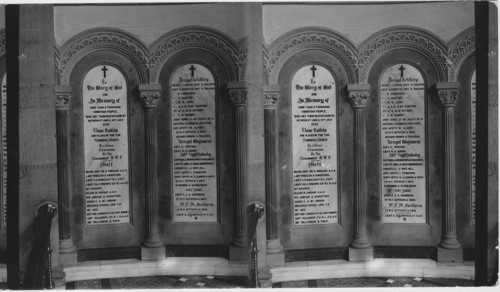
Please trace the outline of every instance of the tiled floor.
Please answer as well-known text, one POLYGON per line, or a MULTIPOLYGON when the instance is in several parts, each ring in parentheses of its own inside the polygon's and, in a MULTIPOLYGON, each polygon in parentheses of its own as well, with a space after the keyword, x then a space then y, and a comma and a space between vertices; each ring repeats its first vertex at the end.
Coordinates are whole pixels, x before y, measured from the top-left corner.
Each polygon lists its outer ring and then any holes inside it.
POLYGON ((194 288, 198 289, 209 288, 241 288, 245 287, 245 279, 241 277, 207 276, 148 276, 144 277, 124 278, 79 281, 66 283, 66 289, 71 290, 75 289, 80 290, 85 290, 90 289, 94 290, 105 289, 148 289, 181 288, 194 288))
MULTIPOLYGON (((245 279, 241 277, 201 276, 150 276, 146 277, 124 278, 111 279, 91 280, 71 282, 66 285, 66 288, 70 290, 75 289, 81 290, 90 289, 145 289, 152 288, 156 289, 169 288, 241 288, 245 287, 245 279)), ((474 286, 474 280, 434 278, 420 278, 396 277, 394 278, 343 278, 311 280, 293 281, 273 284, 272 288, 323 288, 346 287, 457 287, 474 286)))

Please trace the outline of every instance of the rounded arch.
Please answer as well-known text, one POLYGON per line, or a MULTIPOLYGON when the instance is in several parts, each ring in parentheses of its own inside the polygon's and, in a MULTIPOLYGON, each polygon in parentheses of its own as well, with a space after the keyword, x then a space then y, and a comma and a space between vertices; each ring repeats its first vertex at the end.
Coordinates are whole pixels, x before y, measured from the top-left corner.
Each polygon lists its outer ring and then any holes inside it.
POLYGON ((150 48, 150 72, 151 82, 158 82, 161 69, 167 60, 180 50, 189 49, 199 49, 210 52, 216 56, 223 64, 231 81, 240 80, 245 70, 246 58, 246 54, 239 51, 238 47, 230 37, 218 31, 209 28, 197 26, 189 26, 173 30, 165 34, 152 44, 150 48))
POLYGON ((74 67, 79 60, 88 54, 96 51, 107 50, 116 52, 130 59, 139 74, 141 83, 147 83, 148 79, 148 50, 144 44, 133 36, 126 32, 118 29, 110 28, 97 28, 85 31, 75 36, 66 42, 61 48, 59 56, 59 60, 56 66, 60 79, 60 84, 65 85, 69 84, 70 75, 74 67))
POLYGON ((476 39, 475 36, 475 28, 476 27, 472 26, 456 36, 455 38, 450 41, 449 46, 449 58, 452 63, 452 68, 450 71, 450 80, 457 81, 458 75, 463 63, 469 56, 475 52, 476 39))
POLYGON ((408 49, 417 51, 422 53, 431 61, 437 73, 439 81, 443 82, 447 81, 448 75, 447 69, 450 64, 447 54, 447 48, 440 38, 432 33, 419 28, 411 27, 391 27, 377 32, 371 36, 360 45, 359 66, 359 79, 361 83, 367 83, 368 73, 376 60, 387 52, 396 49, 408 49))
POLYGON ((0 29, 0 57, 4 55, 6 52, 6 42, 5 29, 0 29))
POLYGON ((297 53, 305 50, 316 49, 325 51, 339 59, 346 69, 348 73, 349 81, 352 83, 357 81, 357 68, 358 56, 356 47, 352 42, 337 32, 325 28, 317 27, 307 27, 291 31, 285 34, 272 43, 269 49, 268 58, 265 63, 266 69, 268 73, 268 84, 277 84, 279 73, 284 63, 292 56, 297 53))

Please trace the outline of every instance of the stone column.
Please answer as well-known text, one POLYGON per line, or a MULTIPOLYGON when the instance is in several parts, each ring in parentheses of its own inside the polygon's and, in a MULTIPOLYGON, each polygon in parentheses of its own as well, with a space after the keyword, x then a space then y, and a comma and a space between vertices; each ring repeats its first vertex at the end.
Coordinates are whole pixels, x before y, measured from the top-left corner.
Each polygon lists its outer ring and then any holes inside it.
POLYGON ((156 118, 156 109, 158 101, 161 95, 161 84, 139 84, 140 97, 143 105, 145 122, 144 126, 145 138, 145 160, 146 196, 145 200, 146 228, 145 237, 141 247, 141 260, 153 260, 165 258, 165 248, 159 235, 158 226, 158 200, 157 177, 157 141, 156 118))
POLYGON ((266 218, 266 232, 267 242, 266 247, 267 257, 267 261, 271 266, 276 265, 284 265, 284 250, 279 238, 278 205, 277 178, 276 168, 277 122, 277 108, 279 99, 280 89, 280 85, 266 85, 264 88, 264 110, 265 164, 265 176, 266 218))
POLYGON ((462 247, 457 238, 456 229, 456 205, 455 182, 455 137, 454 114, 455 106, 458 100, 458 94, 459 82, 447 82, 445 83, 438 83, 436 87, 438 91, 440 101, 443 108, 443 129, 444 151, 444 186, 442 224, 442 234, 437 253, 439 262, 463 262, 463 252, 462 247))
POLYGON ((234 107, 235 147, 235 186, 233 238, 229 250, 229 256, 230 260, 246 260, 248 256, 247 245, 245 212, 247 196, 247 171, 248 167, 247 150, 247 115, 246 111, 248 87, 247 82, 232 82, 227 85, 229 93, 229 98, 231 103, 234 107))
POLYGON ((370 84, 349 84, 348 87, 350 101, 354 111, 354 200, 353 205, 354 223, 353 238, 349 247, 349 261, 362 261, 373 260, 373 248, 367 236, 366 223, 366 192, 365 183, 366 179, 365 154, 366 141, 365 136, 365 112, 366 104, 370 91, 370 84))
POLYGON ((77 265, 77 251, 71 237, 71 212, 68 168, 69 164, 68 153, 68 112, 71 96, 71 86, 56 86, 55 92, 56 98, 55 104, 56 110, 56 131, 57 153, 57 184, 58 202, 59 210, 58 214, 59 228, 59 242, 60 264, 65 265, 77 265))

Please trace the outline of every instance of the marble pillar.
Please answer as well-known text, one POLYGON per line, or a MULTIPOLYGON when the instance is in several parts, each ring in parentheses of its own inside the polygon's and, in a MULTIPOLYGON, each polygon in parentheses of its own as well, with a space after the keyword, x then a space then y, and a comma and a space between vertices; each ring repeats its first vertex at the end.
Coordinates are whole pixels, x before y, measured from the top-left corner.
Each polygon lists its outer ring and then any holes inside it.
POLYGON ((141 260, 153 260, 165 258, 165 248, 159 235, 158 226, 158 198, 157 175, 157 140, 156 117, 156 109, 158 101, 161 95, 161 84, 139 84, 140 96, 144 111, 145 153, 145 165, 146 191, 145 204, 146 226, 145 237, 141 247, 141 260))
POLYGON ((370 92, 370 84, 349 84, 348 87, 350 101, 354 111, 354 199, 353 206, 354 224, 353 237, 349 249, 349 261, 362 261, 373 260, 373 248, 367 236, 366 217, 366 190, 365 183, 366 179, 365 152, 366 143, 365 122, 365 111, 366 105, 370 92))
POLYGON ((280 265, 284 265, 284 250, 279 238, 279 230, 278 211, 279 207, 278 202, 278 195, 276 166, 277 148, 277 108, 279 100, 280 90, 280 85, 266 85, 263 90, 264 92, 264 116, 265 160, 265 181, 266 213, 266 245, 267 261, 269 265, 273 266, 280 265))
POLYGON ((246 217, 245 212, 247 196, 247 172, 248 168, 247 149, 247 115, 246 108, 247 102, 248 84, 245 82, 232 82, 227 84, 230 102, 234 107, 234 124, 235 132, 234 136, 235 142, 235 185, 233 237, 229 249, 229 256, 230 260, 246 260, 248 256, 247 246, 248 247, 246 232, 246 217))
POLYGON ((442 205, 443 205, 442 212, 442 233, 441 240, 438 246, 437 258, 439 262, 463 262, 463 253, 462 246, 458 240, 456 228, 456 217, 455 166, 455 135, 454 112, 456 104, 458 100, 458 94, 459 82, 446 82, 444 83, 437 83, 436 87, 443 110, 444 171, 444 191, 442 205))
POLYGON ((71 211, 69 181, 69 163, 68 136, 69 138, 68 128, 69 124, 68 111, 70 105, 72 86, 56 86, 55 91, 56 99, 55 103, 56 111, 56 131, 57 153, 57 182, 58 204, 59 210, 58 214, 59 228, 59 242, 60 264, 65 265, 77 265, 77 251, 71 237, 71 211))

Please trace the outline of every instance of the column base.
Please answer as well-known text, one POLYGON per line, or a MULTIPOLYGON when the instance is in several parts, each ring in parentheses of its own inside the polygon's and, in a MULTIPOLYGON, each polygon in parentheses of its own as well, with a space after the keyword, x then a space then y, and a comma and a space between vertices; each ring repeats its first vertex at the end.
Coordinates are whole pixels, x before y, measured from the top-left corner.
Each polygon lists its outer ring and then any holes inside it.
POLYGON ((437 261, 440 262, 451 262, 462 263, 463 261, 463 248, 461 247, 454 249, 446 249, 438 246, 437 249, 437 261))
POLYGON ((350 262, 363 261, 373 261, 374 257, 374 250, 373 246, 369 246, 371 247, 363 248, 357 248, 349 247, 349 254, 348 259, 350 262))
POLYGON ((280 253, 267 253, 266 256, 266 264, 270 266, 270 267, 283 266, 285 265, 285 257, 284 250, 280 253))
POLYGON ((247 261, 249 258, 249 249, 246 247, 236 246, 232 244, 230 245, 229 246, 229 260, 232 261, 247 261))
POLYGON ((282 253, 284 252, 284 249, 282 245, 281 244, 279 239, 270 239, 272 240, 267 240, 266 245, 266 252, 267 254, 282 253))
POLYGON ((145 261, 146 260, 159 260, 164 259, 166 258, 165 251, 165 246, 161 245, 163 246, 155 247, 147 247, 141 246, 141 260, 145 261))
POLYGON ((77 251, 75 250, 74 252, 68 253, 60 253, 59 256, 59 260, 61 265, 66 266, 76 266, 78 262, 77 251))

